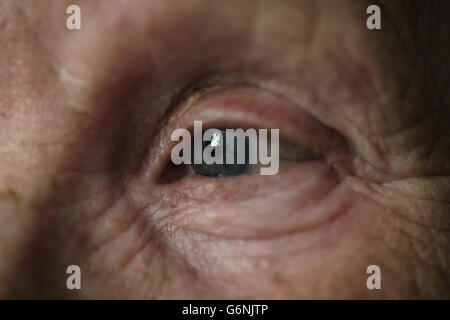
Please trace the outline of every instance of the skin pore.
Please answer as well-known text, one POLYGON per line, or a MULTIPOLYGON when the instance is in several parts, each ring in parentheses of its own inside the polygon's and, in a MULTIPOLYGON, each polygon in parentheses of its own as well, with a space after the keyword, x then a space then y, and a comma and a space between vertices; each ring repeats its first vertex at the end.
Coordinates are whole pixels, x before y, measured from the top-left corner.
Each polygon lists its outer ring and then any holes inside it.
POLYGON ((234 1, 81 0, 82 29, 71 31, 65 27, 66 9, 73 1, 30 1, 0 0, 0 237, 0 298, 254 298, 258 299, 287 298, 450 298, 450 184, 448 106, 448 36, 441 34, 448 7, 444 2, 380 1, 383 12, 382 31, 369 31, 365 26, 366 10, 370 0, 234 1), (272 177, 249 174, 224 179, 180 174, 165 180, 169 168, 172 130, 190 127, 194 120, 203 120, 204 126, 280 128, 280 137, 323 156, 289 164, 272 177), (82 291, 66 289, 66 268, 73 263, 82 269, 82 291), (382 271, 382 290, 368 290, 366 268, 376 263, 382 271))

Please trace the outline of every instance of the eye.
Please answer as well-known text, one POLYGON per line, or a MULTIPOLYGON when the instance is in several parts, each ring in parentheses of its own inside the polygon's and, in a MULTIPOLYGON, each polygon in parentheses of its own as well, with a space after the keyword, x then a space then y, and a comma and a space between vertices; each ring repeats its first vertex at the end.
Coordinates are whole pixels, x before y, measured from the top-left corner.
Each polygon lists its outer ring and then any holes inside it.
POLYGON ((269 176, 280 177, 279 182, 283 181, 279 174, 286 171, 299 171, 313 163, 327 165, 341 161, 345 156, 345 143, 336 132, 325 126, 300 108, 282 97, 259 88, 247 87, 221 88, 197 95, 182 102, 169 117, 157 139, 157 148, 153 148, 149 164, 148 177, 154 178, 159 185, 200 182, 206 184, 215 181, 232 186, 234 182, 246 180, 250 183, 263 183, 261 176, 269 176), (252 162, 252 158, 248 154, 253 154, 251 150, 255 140, 251 139, 240 146, 234 142, 233 153, 244 153, 246 161, 229 163, 225 161, 221 163, 204 161, 204 157, 198 162, 192 162, 194 140, 196 136, 203 136, 197 146, 200 154, 207 149, 212 149, 211 156, 223 159, 227 153, 217 156, 213 147, 221 145, 225 147, 236 140, 225 138, 228 130, 258 131, 257 140, 258 150, 261 143, 259 131, 267 130, 266 143, 262 143, 266 149, 266 161, 261 161, 259 149, 257 162, 252 162), (272 166, 272 143, 277 140, 278 162, 276 166, 272 166), (211 134, 207 138, 203 135, 209 130, 217 130, 215 135, 211 134), (278 131, 277 139, 271 139, 273 129, 278 131), (196 121, 201 123, 200 129, 195 127, 196 121), (176 161, 171 157, 176 154, 176 161), (224 139, 220 139, 225 131, 224 139))
POLYGON ((343 187, 340 172, 341 164, 347 164, 347 146, 338 133, 323 124, 296 105, 280 96, 258 88, 239 88, 223 88, 202 95, 179 106, 164 123, 151 148, 141 172, 130 191, 136 206, 146 207, 151 201, 151 215, 163 223, 170 221, 181 231, 200 233, 205 236, 232 239, 250 239, 271 238, 313 229, 329 221, 343 212, 351 198, 343 197, 343 187), (233 129, 246 132, 251 129, 258 132, 258 147, 261 140, 260 130, 267 130, 267 154, 272 155, 272 130, 278 130, 279 171, 275 174, 263 175, 260 171, 271 165, 258 160, 254 165, 250 160, 252 139, 246 140, 240 149, 236 143, 233 149, 236 153, 245 151, 244 163, 213 164, 203 161, 192 164, 192 139, 201 135, 203 139, 196 145, 201 151, 221 145, 225 147, 236 140, 227 140, 226 132, 233 129), (183 161, 173 161, 174 149, 183 161), (195 123, 200 121, 204 125, 196 130, 195 123), (205 135, 210 129, 216 129, 215 134, 205 135))
POLYGON ((209 176, 224 177, 237 175, 247 173, 250 165, 249 160, 249 144, 248 137, 245 138, 244 145, 238 143, 238 139, 232 136, 233 142, 227 140, 226 130, 222 129, 217 129, 217 132, 213 133, 211 140, 203 141, 202 146, 202 154, 207 149, 211 148, 211 155, 214 157, 220 152, 221 163, 214 163, 210 164, 206 163, 204 158, 202 156, 202 163, 199 164, 195 164, 194 153, 194 141, 195 137, 191 140, 192 152, 191 151, 192 158, 191 165, 196 175, 209 176), (244 154, 244 163, 238 163, 238 154, 244 154), (227 154, 230 154, 233 159, 232 163, 227 163, 227 154))
POLYGON ((219 129, 211 128, 190 139, 189 147, 190 151, 190 163, 175 165, 170 160, 163 173, 160 181, 167 183, 176 181, 191 175, 203 176, 211 178, 218 177, 232 177, 246 174, 251 175, 263 174, 263 168, 276 174, 281 169, 303 161, 319 160, 323 156, 297 143, 288 142, 284 139, 279 140, 277 128, 276 137, 272 137, 272 130, 262 129, 245 129, 223 128, 219 129), (201 145, 197 151, 201 156, 195 159, 195 144, 201 145))

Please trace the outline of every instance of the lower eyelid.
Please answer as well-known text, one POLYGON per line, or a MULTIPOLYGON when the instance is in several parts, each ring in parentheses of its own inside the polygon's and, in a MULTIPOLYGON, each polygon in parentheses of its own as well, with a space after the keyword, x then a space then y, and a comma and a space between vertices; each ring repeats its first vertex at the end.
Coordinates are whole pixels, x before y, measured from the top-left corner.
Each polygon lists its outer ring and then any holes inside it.
POLYGON ((268 237, 306 230, 314 229, 327 222, 332 220, 344 211, 349 198, 343 196, 342 189, 339 179, 335 174, 330 166, 322 162, 304 162, 298 167, 287 170, 278 176, 255 177, 240 177, 232 180, 203 178, 193 178, 176 184, 174 189, 169 187, 162 191, 165 195, 164 200, 159 204, 161 215, 156 218, 164 223, 173 223, 176 227, 181 229, 186 228, 192 231, 203 232, 220 237, 251 238, 268 237), (283 205, 283 211, 278 209, 283 205))

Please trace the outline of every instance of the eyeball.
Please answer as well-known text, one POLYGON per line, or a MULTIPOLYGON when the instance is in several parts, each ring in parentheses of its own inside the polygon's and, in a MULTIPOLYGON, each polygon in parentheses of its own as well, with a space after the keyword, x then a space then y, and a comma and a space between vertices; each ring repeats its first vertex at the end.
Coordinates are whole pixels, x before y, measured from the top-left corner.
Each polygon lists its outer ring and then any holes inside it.
POLYGON ((210 164, 205 161, 205 157, 202 157, 202 164, 194 164, 194 141, 191 142, 192 150, 192 158, 191 165, 195 173, 199 175, 221 177, 233 176, 247 173, 249 166, 249 145, 248 138, 246 138, 243 150, 239 150, 240 146, 237 142, 237 137, 234 137, 234 143, 227 141, 226 135, 226 131, 222 129, 216 129, 210 140, 203 141, 202 146, 202 153, 204 154, 206 149, 211 155, 213 157, 220 158, 220 163, 213 162, 215 163, 210 164), (238 164, 238 154, 243 152, 245 155, 245 160, 243 164, 238 164), (234 160, 232 164, 226 162, 227 155, 230 155, 231 152, 234 160), (216 156, 216 152, 218 152, 217 157, 216 156))

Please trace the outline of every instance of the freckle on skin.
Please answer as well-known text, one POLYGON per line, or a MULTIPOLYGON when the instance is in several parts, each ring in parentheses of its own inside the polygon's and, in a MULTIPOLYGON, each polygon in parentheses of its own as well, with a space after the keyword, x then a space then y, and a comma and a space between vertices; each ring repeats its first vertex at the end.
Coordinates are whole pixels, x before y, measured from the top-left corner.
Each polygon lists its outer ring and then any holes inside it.
POLYGON ((18 193, 14 190, 10 188, 8 188, 5 190, 0 189, 0 200, 3 201, 9 201, 19 203, 21 200, 21 198, 18 193))

